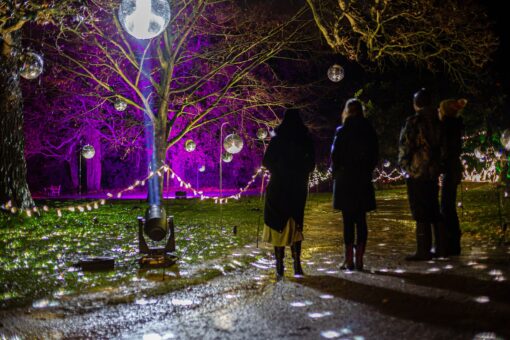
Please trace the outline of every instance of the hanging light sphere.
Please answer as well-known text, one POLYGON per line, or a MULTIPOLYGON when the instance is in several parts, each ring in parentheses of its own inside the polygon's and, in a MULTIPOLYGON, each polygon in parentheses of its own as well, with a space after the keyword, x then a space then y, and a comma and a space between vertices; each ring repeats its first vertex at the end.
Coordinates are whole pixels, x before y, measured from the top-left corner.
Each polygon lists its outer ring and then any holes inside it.
POLYGON ((124 101, 120 99, 117 99, 114 104, 115 109, 118 111, 125 111, 127 107, 127 103, 124 101))
POLYGON ((243 141, 239 135, 235 134, 231 134, 227 136, 226 135, 223 145, 226 151, 231 154, 236 154, 240 152, 242 150, 243 146, 243 141))
POLYGON ((391 166, 391 162, 389 160, 385 160, 383 163, 383 165, 386 169, 387 168, 391 166))
POLYGON ((40 76, 43 71, 44 64, 43 59, 39 54, 32 52, 25 52, 21 57, 22 65, 20 71, 20 75, 24 78, 30 80, 34 79, 40 76))
POLYGON ((150 39, 155 37, 162 33, 167 26, 170 20, 170 6, 168 0, 122 0, 118 13, 118 17, 123 27, 129 34, 138 39, 150 39))
POLYGON ((196 148, 196 143, 192 140, 190 139, 185 142, 185 150, 188 152, 193 152, 196 148))
POLYGON ((259 128, 256 133, 257 137, 259 140, 263 140, 267 138, 268 134, 268 133, 267 129, 263 128, 259 128))
POLYGON ((200 165, 202 166, 198 169, 200 173, 201 172, 205 172, 205 168, 206 170, 205 165, 200 165))
POLYGON ((89 144, 88 144, 84 146, 83 147, 81 151, 82 156, 86 159, 90 159, 94 157, 95 153, 95 150, 93 146, 89 144))
POLYGON ((485 158, 485 156, 480 146, 479 146, 474 149, 474 151, 475 157, 481 161, 483 161, 485 158))
POLYGON ((496 158, 497 159, 502 158, 500 157, 504 154, 503 153, 501 150, 497 149, 494 150, 494 155, 496 158))
POLYGON ((333 82, 337 82, 341 81, 344 77, 344 71, 343 67, 337 64, 333 64, 328 70, 327 74, 329 79, 333 82))
POLYGON ((223 162, 228 163, 230 163, 233 159, 233 154, 228 152, 222 154, 222 158, 223 162))
POLYGON ((506 150, 510 151, 510 129, 505 129, 507 130, 504 130, 500 138, 500 141, 503 146, 506 150))

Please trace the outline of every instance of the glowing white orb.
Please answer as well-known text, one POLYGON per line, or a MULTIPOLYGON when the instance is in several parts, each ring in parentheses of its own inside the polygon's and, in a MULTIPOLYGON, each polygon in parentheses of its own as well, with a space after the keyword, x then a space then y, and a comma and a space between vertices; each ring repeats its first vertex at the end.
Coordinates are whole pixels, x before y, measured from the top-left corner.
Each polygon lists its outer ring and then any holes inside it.
POLYGON ((227 152, 222 154, 222 158, 223 162, 228 163, 230 163, 233 159, 233 154, 227 152))
POLYGON ((205 172, 206 167, 204 166, 206 165, 202 165, 198 170, 200 171, 198 172, 205 172))
POLYGON ((268 134, 268 133, 267 129, 263 128, 259 128, 257 131, 257 137, 259 140, 263 140, 267 138, 268 134))
POLYGON ((95 154, 95 150, 93 146, 89 144, 83 146, 81 153, 84 158, 89 159, 93 158, 95 154))
POLYGON ((20 75, 24 78, 30 80, 34 79, 40 76, 43 71, 44 62, 42 57, 38 54, 33 52, 26 52, 21 56, 21 60, 22 64, 20 71, 20 75))
POLYGON ((383 164, 384 167, 387 168, 391 166, 391 162, 389 160, 385 160, 383 164))
POLYGON ((344 71, 343 67, 337 64, 333 64, 328 70, 327 74, 329 79, 334 82, 338 82, 342 80, 344 77, 344 71))
POLYGON ((115 109, 118 111, 125 111, 127 107, 127 103, 124 101, 120 99, 117 99, 114 104, 115 109))
POLYGON ((505 129, 507 130, 504 130, 500 138, 500 141, 503 146, 505 149, 510 151, 510 129, 505 129))
POLYGON ((188 152, 193 152, 196 148, 196 143, 192 140, 190 139, 185 142, 185 150, 188 152))
POLYGON ((129 34, 138 39, 150 39, 155 37, 162 33, 167 26, 170 20, 170 6, 168 0, 122 0, 118 13, 118 17, 123 27, 129 34))
POLYGON ((235 134, 231 134, 227 136, 226 137, 223 144, 223 145, 226 151, 231 154, 235 154, 240 152, 242 150, 243 146, 243 141, 239 135, 235 134))
POLYGON ((474 149, 474 151, 475 157, 481 161, 483 161, 485 158, 485 154, 483 152, 481 147, 479 146, 474 149))

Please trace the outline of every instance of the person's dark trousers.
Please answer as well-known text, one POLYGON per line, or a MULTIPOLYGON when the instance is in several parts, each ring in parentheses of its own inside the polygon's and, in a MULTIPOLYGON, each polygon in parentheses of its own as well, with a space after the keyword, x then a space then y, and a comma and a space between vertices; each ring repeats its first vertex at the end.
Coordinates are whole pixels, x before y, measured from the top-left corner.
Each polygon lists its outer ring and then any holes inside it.
POLYGON ((457 177, 450 174, 445 174, 442 181, 441 196, 441 211, 445 225, 447 249, 447 253, 450 255, 460 255, 461 251, 461 247, 460 243, 461 237, 461 233, 459 221, 456 208, 456 202, 458 181, 457 177))
POLYGON ((366 218, 366 213, 363 212, 359 213, 353 213, 345 211, 342 212, 344 227, 345 260, 342 266, 346 269, 352 270, 354 267, 352 250, 355 243, 354 236, 356 230, 356 267, 359 271, 363 269, 363 259, 368 233, 366 218))

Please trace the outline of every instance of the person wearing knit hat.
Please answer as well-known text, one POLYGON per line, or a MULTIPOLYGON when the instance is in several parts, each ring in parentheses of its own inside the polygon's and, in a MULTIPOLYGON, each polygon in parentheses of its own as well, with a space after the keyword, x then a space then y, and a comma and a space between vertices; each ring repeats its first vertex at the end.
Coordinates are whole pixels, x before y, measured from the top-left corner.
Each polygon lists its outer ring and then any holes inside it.
POLYGON ((441 195, 441 203, 440 208, 447 234, 447 251, 448 255, 453 256, 460 255, 461 251, 461 233, 459 221, 456 209, 456 201, 457 187, 460 183, 462 178, 462 166, 460 158, 462 150, 462 138, 464 127, 460 113, 467 103, 467 99, 448 99, 440 102, 438 111, 440 120, 445 134, 446 152, 443 177, 442 176, 441 195))

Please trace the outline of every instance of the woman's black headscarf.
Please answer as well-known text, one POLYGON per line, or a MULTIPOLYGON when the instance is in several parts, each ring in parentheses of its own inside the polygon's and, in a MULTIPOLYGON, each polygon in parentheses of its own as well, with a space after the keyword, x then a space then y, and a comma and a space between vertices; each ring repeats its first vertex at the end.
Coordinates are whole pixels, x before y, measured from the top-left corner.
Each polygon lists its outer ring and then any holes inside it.
POLYGON ((288 109, 285 113, 284 119, 279 126, 275 128, 275 132, 277 136, 286 136, 290 137, 295 136, 302 136, 308 134, 308 129, 304 124, 299 114, 299 109, 288 109))

